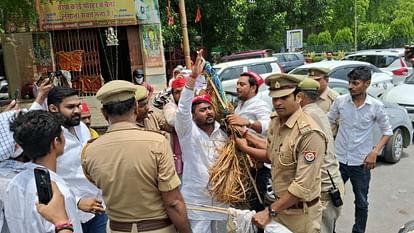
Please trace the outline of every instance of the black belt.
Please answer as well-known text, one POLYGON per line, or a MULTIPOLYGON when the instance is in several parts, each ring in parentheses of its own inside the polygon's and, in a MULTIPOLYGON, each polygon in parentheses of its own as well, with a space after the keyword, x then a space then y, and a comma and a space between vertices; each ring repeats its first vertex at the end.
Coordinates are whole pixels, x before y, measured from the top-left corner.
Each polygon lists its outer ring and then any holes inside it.
POLYGON ((133 224, 136 223, 138 232, 152 231, 164 228, 172 224, 171 220, 168 217, 167 219, 151 220, 144 220, 136 222, 119 222, 110 220, 110 229, 116 231, 127 232, 131 232, 133 224))

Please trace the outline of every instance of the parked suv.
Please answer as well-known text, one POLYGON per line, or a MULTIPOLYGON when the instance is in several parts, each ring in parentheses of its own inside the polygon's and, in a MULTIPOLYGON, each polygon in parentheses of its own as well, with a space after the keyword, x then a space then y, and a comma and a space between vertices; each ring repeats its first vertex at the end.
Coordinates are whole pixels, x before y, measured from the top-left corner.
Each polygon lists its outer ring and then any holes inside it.
POLYGON ((362 61, 370 63, 374 65, 383 71, 390 72, 392 73, 394 86, 404 81, 409 75, 412 71, 412 67, 409 62, 405 62, 404 55, 404 48, 397 48, 395 49, 388 49, 368 50, 360 51, 350 55, 346 56, 343 60, 349 60, 362 61))
POLYGON ((215 65, 213 67, 216 71, 222 81, 230 80, 239 78, 240 73, 250 71, 252 71, 258 74, 275 73, 282 73, 283 71, 277 62, 277 58, 269 57, 270 58, 265 58, 249 59, 237 61, 226 62, 215 65))
POLYGON ((305 63, 305 59, 302 53, 275 53, 271 55, 279 60, 277 60, 278 63, 286 73, 289 72, 295 68, 304 64, 305 63))

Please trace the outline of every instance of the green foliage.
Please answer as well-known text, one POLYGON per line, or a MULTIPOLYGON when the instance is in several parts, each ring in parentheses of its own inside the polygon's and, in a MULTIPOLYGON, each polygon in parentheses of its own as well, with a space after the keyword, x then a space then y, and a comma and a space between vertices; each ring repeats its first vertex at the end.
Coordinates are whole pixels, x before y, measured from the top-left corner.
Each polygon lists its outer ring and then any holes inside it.
POLYGON ((373 48, 379 47, 386 42, 389 38, 390 27, 389 26, 385 24, 375 23, 367 23, 369 24, 364 24, 360 25, 358 29, 359 33, 358 39, 360 43, 368 47, 375 47, 373 48))
POLYGON ((329 31, 325 31, 318 34, 318 45, 330 45, 332 44, 332 40, 331 35, 329 31))
POLYGON ((334 40, 333 40, 335 44, 352 44, 354 40, 352 32, 350 28, 348 26, 337 31, 334 37, 334 40))
POLYGON ((26 0, 0 0, 0 19, 3 25, 8 25, 13 24, 17 26, 23 26, 28 27, 36 24, 37 20, 37 13, 34 5, 34 1, 26 0))
POLYGON ((318 35, 317 35, 313 33, 312 33, 308 35, 307 40, 307 45, 311 46, 318 45, 318 35))
POLYGON ((414 26, 412 18, 407 16, 405 17, 398 18, 394 19, 391 23, 390 30, 390 37, 395 39, 396 38, 413 38, 414 36, 414 26))

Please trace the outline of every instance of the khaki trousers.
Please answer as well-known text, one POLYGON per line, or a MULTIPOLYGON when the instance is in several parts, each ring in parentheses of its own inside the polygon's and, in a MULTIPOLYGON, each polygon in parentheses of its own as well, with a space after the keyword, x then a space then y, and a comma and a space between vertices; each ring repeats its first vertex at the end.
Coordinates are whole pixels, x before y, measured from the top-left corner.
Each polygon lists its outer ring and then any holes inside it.
POLYGON ((287 209, 278 214, 275 220, 285 226, 291 231, 295 233, 320 233, 321 224, 322 208, 320 201, 309 208, 305 203, 303 209, 287 209))
MULTIPOLYGON (((173 224, 171 224, 171 225, 164 228, 158 229, 159 230, 147 231, 143 231, 146 233, 177 233, 173 224)), ((126 233, 124 232, 111 230, 109 226, 109 222, 108 220, 107 227, 107 233, 126 233)), ((137 226, 134 222, 132 229, 130 233, 139 233, 138 229, 137 231, 137 226)))

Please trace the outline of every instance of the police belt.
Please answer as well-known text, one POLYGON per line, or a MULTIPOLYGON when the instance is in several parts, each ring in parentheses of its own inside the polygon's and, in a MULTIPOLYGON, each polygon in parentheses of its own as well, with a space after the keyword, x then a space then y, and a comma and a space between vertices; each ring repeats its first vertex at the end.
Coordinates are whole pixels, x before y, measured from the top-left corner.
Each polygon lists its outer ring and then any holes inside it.
POLYGON ((319 197, 316 198, 308 202, 299 202, 289 207, 288 209, 303 209, 304 205, 304 203, 309 207, 313 206, 314 205, 319 202, 319 197))
POLYGON ((110 229, 116 231, 127 232, 131 232, 133 224, 135 223, 137 227, 138 232, 152 231, 164 228, 172 224, 171 220, 168 217, 167 219, 149 220, 145 220, 134 222, 119 222, 111 220, 110 221, 110 229))

